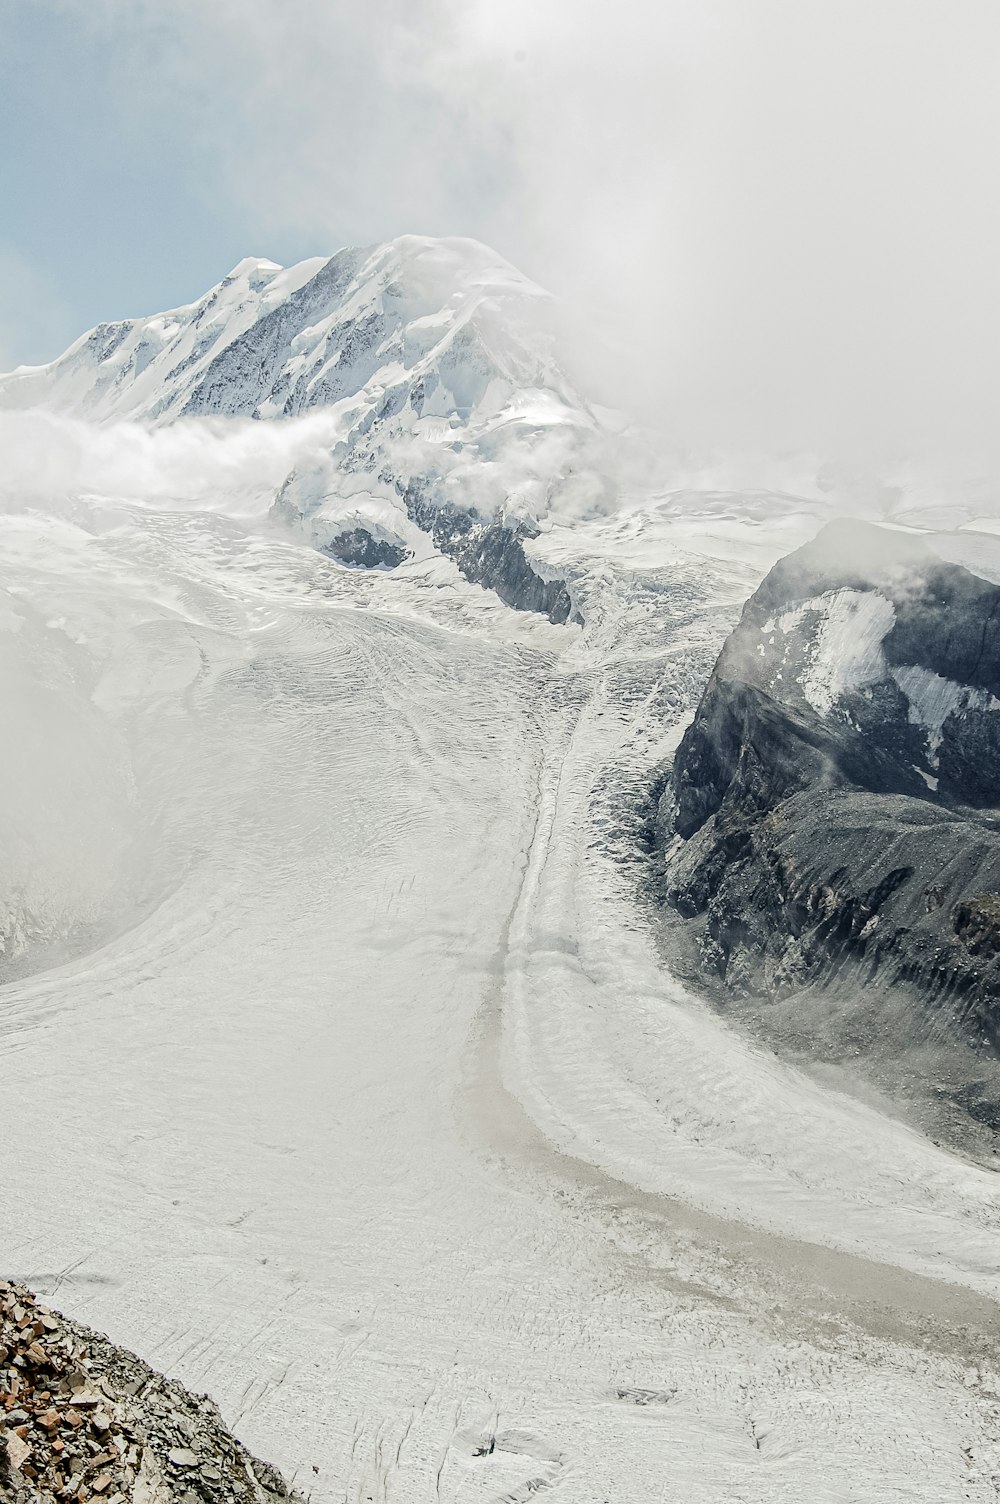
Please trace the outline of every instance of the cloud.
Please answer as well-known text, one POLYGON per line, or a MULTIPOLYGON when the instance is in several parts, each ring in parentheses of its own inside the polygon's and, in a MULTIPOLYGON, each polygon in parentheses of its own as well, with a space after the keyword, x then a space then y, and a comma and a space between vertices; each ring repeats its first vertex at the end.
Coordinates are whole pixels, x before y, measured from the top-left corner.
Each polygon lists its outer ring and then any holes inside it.
POLYGON ((1000 301, 1000 205, 988 187, 1000 115, 993 60, 1000 40, 1000 12, 985 2, 944 9, 930 0, 853 0, 834 6, 811 0, 602 5, 577 6, 471 6, 461 43, 472 65, 440 70, 468 82, 464 96, 507 123, 512 156, 511 197, 495 227, 516 206, 525 256, 547 281, 598 311, 620 333, 617 377, 649 416, 700 444, 806 447, 857 458, 918 453, 994 464, 1000 301), (521 48, 521 74, 503 56, 504 43, 521 48))
POLYGON ((72 504, 79 496, 161 509, 205 509, 250 519, 262 519, 289 470, 304 457, 328 452, 334 440, 333 426, 323 412, 278 424, 231 419, 182 420, 158 430, 129 422, 98 424, 37 409, 0 412, 0 449, 5 459, 0 475, 0 505, 16 511, 41 499, 47 512, 61 500, 72 504))
POLYGON ((568 300, 593 343, 592 372, 610 393, 694 448, 809 449, 853 462, 908 455, 996 470, 997 349, 1000 345, 1000 208, 991 187, 1000 108, 995 76, 1000 14, 991 0, 845 0, 625 0, 420 0, 384 0, 364 9, 335 0, 318 7, 303 0, 60 0, 119 51, 121 87, 133 111, 171 110, 199 140, 205 173, 252 224, 264 254, 298 234, 317 250, 406 232, 475 234, 568 300))

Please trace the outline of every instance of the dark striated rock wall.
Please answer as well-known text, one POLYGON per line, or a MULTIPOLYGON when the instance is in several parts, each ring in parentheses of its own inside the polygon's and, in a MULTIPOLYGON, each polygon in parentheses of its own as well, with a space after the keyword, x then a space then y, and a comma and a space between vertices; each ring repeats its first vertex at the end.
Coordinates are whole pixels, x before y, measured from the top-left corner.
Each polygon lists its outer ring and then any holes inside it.
POLYGON ((453 560, 468 581, 495 591, 503 602, 515 609, 540 612, 558 625, 572 619, 572 604, 565 579, 545 580, 534 569, 524 549, 525 542, 538 535, 538 529, 525 521, 509 521, 502 517, 487 517, 436 499, 427 483, 413 482, 399 486, 410 520, 431 535, 436 546, 453 560))
POLYGON ((739 625, 726 644, 691 725, 681 741, 659 814, 662 895, 696 935, 700 965, 722 983, 732 1006, 772 1015, 803 1049, 817 1038, 828 1058, 874 1054, 885 1062, 931 1045, 951 1050, 942 1088, 983 1122, 1000 1129, 1000 699, 1000 589, 938 558, 911 536, 840 523, 776 566, 747 605, 739 625))

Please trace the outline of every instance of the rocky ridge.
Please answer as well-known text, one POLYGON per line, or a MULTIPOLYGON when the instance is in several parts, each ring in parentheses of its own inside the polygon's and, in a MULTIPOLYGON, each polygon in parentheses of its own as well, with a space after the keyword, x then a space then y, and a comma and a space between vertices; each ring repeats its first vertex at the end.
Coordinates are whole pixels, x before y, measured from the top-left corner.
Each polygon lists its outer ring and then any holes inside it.
POLYGON ((660 894, 686 922, 703 969, 721 980, 730 1006, 749 1008, 769 1033, 828 1059, 879 1062, 882 1081, 902 1066, 991 1130, 1000 1122, 1000 588, 938 557, 916 537, 856 523, 837 523, 774 567, 745 608, 740 623, 726 642, 690 727, 680 743, 657 816, 660 894))
POLYGON ((301 1501, 271 1466, 256 1459, 229 1433, 214 1402, 207 1395, 194 1395, 98 1333, 49 1309, 23 1284, 0 1280, 0 1498, 13 1504, 48 1504, 57 1500, 99 1504, 275 1504, 279 1500, 301 1501))

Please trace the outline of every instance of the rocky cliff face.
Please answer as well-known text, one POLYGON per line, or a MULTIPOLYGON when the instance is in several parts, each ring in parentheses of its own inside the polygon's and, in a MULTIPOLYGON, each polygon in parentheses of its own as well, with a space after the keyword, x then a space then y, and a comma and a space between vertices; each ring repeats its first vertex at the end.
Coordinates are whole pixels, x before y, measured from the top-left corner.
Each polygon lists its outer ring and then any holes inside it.
POLYGON ((989 1126, 1000 1128, 1000 657, 1000 589, 937 556, 912 536, 854 523, 837 523, 774 568, 751 599, 721 654, 691 726, 682 739, 658 817, 664 844, 663 892, 697 934, 701 963, 720 978, 735 1004, 748 1002, 783 1035, 829 1056, 870 1055, 886 1062, 930 1050, 942 1090, 989 1126))

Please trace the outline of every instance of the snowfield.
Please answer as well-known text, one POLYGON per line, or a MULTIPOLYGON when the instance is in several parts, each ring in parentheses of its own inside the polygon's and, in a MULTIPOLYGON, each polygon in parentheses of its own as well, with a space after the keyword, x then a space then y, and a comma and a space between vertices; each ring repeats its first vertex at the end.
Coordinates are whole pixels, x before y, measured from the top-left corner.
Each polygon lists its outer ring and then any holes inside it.
MULTIPOLYGON (((639 826, 654 770, 675 746, 742 603, 777 556, 813 533, 824 499, 692 490, 579 509, 560 491, 525 549, 541 575, 569 579, 583 627, 509 609, 428 544, 391 572, 341 567, 269 514, 281 477, 337 439, 322 412, 281 424, 92 428, 53 412, 4 415, 10 451, 0 485, 0 832, 2 1247, 7 1272, 218 1403, 241 1439, 321 1504, 673 1504, 996 1500, 1000 1483, 1000 1176, 940 1149, 874 1101, 804 1074, 754 1044, 668 974, 639 896, 639 826)), ((249 262, 236 270, 277 306, 310 278, 249 262)), ((191 319, 128 331, 134 345, 190 335, 191 319)), ((62 375, 79 397, 81 367, 64 357, 62 375)), ((950 545, 986 558, 983 534, 950 545)))
POLYGON ((674 551, 669 580, 618 583, 635 616, 594 629, 558 628, 420 566, 382 576, 341 569, 305 547, 225 518, 93 504, 75 518, 11 512, 3 518, 4 645, 23 678, 7 698, 10 743, 32 722, 31 693, 58 698, 54 766, 9 768, 5 812, 27 820, 55 799, 97 867, 69 869, 63 842, 39 851, 33 890, 37 967, 3 987, 3 1224, 7 1263, 62 1305, 219 1401, 240 1435, 324 1500, 522 1500, 545 1487, 562 1500, 992 1499, 1000 1466, 996 1340, 997 1177, 958 1162, 868 1105, 820 1087, 733 1034, 657 968, 620 835, 622 795, 667 746, 740 599, 738 571, 674 551))

